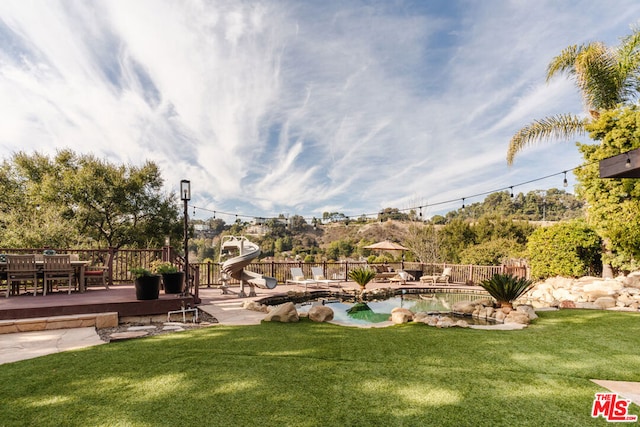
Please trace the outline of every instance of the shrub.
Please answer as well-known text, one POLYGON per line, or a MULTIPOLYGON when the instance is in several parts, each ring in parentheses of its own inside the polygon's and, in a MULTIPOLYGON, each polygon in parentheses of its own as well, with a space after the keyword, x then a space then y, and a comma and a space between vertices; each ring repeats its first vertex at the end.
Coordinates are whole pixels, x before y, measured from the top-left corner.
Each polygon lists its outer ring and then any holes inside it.
POLYGON ((178 270, 177 266, 173 265, 172 263, 166 262, 155 262, 157 263, 153 263, 153 270, 158 274, 163 274, 176 273, 179 271, 178 270))
POLYGON ((348 272, 348 278, 356 282, 361 288, 361 289, 365 289, 367 284, 376 276, 376 272, 366 267, 360 267, 352 270, 348 272))
POLYGON ((602 272, 601 252, 602 240, 582 219, 558 224, 548 227, 542 227, 533 232, 529 239, 527 246, 532 278, 545 278, 559 275, 567 277, 578 277, 586 275, 596 275, 602 272))
POLYGON ((509 274, 496 274, 490 279, 484 280, 479 284, 495 299, 500 307, 511 306, 512 302, 519 298, 523 294, 529 290, 533 285, 533 281, 523 278, 519 278, 509 274))

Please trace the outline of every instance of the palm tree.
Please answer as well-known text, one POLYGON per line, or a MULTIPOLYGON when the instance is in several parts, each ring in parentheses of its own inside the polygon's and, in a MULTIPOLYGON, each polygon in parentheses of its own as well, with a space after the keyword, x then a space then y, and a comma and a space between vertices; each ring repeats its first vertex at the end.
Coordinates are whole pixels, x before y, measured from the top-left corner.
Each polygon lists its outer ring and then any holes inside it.
POLYGON ((586 124, 598 118, 600 112, 616 108, 619 104, 633 102, 638 96, 640 89, 640 28, 634 28, 632 34, 622 39, 621 44, 615 48, 607 46, 601 42, 594 42, 586 44, 569 46, 551 61, 547 69, 547 82, 557 74, 565 73, 575 80, 576 85, 580 91, 588 114, 584 119, 570 114, 561 114, 534 121, 517 132, 510 140, 506 161, 511 165, 516 154, 527 146, 541 141, 561 139, 568 139, 578 134, 584 134, 586 124))

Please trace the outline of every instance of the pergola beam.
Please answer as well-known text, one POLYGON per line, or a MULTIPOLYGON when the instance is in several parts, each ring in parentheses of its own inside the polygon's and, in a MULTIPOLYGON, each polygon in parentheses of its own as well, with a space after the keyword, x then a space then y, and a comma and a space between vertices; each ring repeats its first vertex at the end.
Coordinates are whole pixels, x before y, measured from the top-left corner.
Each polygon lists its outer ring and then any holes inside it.
POLYGON ((600 178, 640 178, 640 148, 634 150, 604 159, 599 162, 599 166, 600 178))

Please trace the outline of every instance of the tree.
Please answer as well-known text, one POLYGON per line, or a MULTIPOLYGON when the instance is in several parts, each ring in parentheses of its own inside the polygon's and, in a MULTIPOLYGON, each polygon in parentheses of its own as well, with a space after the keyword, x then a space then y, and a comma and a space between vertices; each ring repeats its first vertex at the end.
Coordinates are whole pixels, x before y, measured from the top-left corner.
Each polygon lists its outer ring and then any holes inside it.
POLYGON ((561 114, 534 121, 520 130, 511 138, 507 154, 507 163, 511 165, 516 154, 527 146, 541 141, 559 139, 568 139, 578 134, 584 134, 586 125, 597 118, 604 111, 616 108, 617 104, 632 102, 637 98, 639 88, 638 73, 640 65, 640 29, 634 29, 632 34, 622 39, 621 44, 616 48, 609 47, 600 42, 569 46, 551 61, 547 69, 547 81, 561 73, 565 73, 574 79, 583 99, 585 107, 589 115, 586 119, 569 114, 561 114))
POLYGON ((438 233, 433 224, 420 226, 422 225, 411 224, 408 228, 408 234, 403 243, 416 257, 421 263, 436 263, 442 261, 439 256, 439 242, 438 233))
POLYGON ((578 180, 578 193, 586 200, 588 207, 588 221, 598 232, 605 242, 605 250, 603 254, 603 263, 615 270, 632 270, 638 268, 640 257, 640 225, 637 220, 640 216, 640 181, 636 179, 600 179, 598 164, 600 160, 640 147, 640 110, 636 107, 624 107, 619 109, 606 112, 588 126, 591 138, 601 143, 599 144, 579 144, 579 148, 584 157, 586 165, 576 170, 575 174, 578 180))
POLYGON ((97 245, 114 247, 133 246, 142 247, 162 245, 167 235, 176 241, 181 240, 182 228, 175 196, 163 194, 162 188, 163 182, 158 168, 153 162, 147 162, 140 167, 115 165, 88 155, 77 155, 69 150, 61 150, 53 159, 38 153, 31 155, 17 152, 10 161, 5 161, 2 170, 3 177, 14 182, 9 188, 22 192, 23 198, 12 198, 0 229, 0 237, 5 244, 30 247, 41 246, 97 245), (31 230, 37 227, 42 235, 40 241, 29 237, 31 230), (24 212, 30 212, 33 217, 24 222, 24 212), (11 218, 23 218, 17 222, 11 218))
POLYGON ((560 223, 549 227, 540 227, 533 232, 527 245, 532 278, 545 278, 557 275, 572 277, 578 277, 591 274, 599 274, 601 270, 600 256, 601 248, 601 240, 597 233, 582 220, 572 220, 574 221, 560 223))

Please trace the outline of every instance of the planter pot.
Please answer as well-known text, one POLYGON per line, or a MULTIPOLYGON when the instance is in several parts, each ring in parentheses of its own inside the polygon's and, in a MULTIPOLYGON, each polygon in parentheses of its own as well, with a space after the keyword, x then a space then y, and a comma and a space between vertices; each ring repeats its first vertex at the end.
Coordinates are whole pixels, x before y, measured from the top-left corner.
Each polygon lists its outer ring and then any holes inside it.
POLYGON ((158 299, 159 295, 161 276, 159 275, 152 276, 145 276, 135 279, 136 300, 149 300, 158 299))
POLYGON ((184 281, 184 272, 178 272, 174 273, 162 273, 162 281, 164 286, 164 290, 165 294, 177 294, 182 293, 183 289, 184 281))

